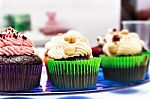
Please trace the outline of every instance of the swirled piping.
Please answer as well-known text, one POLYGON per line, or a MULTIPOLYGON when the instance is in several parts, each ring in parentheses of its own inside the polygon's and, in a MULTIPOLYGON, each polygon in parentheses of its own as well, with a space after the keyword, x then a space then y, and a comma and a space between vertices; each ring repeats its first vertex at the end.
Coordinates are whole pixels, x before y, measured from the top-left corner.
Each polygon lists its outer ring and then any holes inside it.
POLYGON ((0 55, 8 55, 6 56, 13 55, 21 55, 25 54, 30 55, 34 53, 32 46, 33 46, 32 41, 24 36, 24 35, 21 34, 23 33, 18 32, 12 28, 7 28, 6 30, 0 33, 0 55))

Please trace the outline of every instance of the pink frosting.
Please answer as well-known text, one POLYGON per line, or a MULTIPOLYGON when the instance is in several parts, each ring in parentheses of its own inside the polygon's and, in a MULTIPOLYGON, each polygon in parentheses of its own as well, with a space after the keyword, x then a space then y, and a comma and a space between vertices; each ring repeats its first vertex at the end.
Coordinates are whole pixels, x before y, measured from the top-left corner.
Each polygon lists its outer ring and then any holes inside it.
POLYGON ((0 33, 0 55, 8 55, 6 56, 13 55, 21 55, 25 54, 29 55, 34 54, 34 51, 32 47, 33 45, 31 40, 27 38, 23 35, 22 34, 22 33, 16 31, 12 28, 7 28, 5 31, 0 33))

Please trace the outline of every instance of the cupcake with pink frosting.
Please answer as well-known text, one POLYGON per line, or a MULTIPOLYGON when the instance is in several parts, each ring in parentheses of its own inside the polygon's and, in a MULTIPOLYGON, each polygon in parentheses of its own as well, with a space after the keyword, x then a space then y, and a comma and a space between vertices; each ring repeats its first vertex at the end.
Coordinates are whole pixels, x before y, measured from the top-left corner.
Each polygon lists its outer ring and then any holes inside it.
POLYGON ((6 29, 0 33, 0 81, 0 91, 18 91, 31 89, 39 85, 42 68, 42 62, 40 58, 34 54, 33 45, 32 41, 23 35, 22 33, 18 32, 12 28, 8 28, 6 29))

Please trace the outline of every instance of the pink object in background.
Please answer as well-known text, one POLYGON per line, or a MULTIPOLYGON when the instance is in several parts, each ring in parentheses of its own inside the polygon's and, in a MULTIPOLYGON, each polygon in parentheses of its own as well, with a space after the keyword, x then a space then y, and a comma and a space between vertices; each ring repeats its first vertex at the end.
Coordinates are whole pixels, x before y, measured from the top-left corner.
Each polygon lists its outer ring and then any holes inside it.
POLYGON ((48 12, 46 13, 48 17, 48 21, 46 22, 45 26, 39 29, 40 31, 41 32, 46 35, 55 35, 59 33, 66 33, 69 29, 63 26, 59 25, 60 24, 56 21, 55 17, 56 19, 56 13, 54 12, 48 12))

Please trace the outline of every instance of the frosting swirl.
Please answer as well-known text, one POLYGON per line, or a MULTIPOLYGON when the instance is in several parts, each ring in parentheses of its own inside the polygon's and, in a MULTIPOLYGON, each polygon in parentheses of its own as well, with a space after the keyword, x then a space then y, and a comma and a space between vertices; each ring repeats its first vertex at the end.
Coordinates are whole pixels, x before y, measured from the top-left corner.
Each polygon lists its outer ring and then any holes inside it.
POLYGON ((123 55, 136 55, 141 53, 142 51, 143 46, 144 48, 144 43, 136 33, 130 33, 126 30, 124 30, 120 31, 117 35, 115 34, 111 34, 111 40, 109 40, 106 44, 105 43, 103 48, 104 54, 105 52, 108 56, 123 55))
POLYGON ((92 55, 92 51, 89 45, 89 41, 79 33, 77 31, 71 30, 69 31, 65 34, 53 37, 51 40, 52 41, 50 41, 45 44, 45 48, 49 51, 47 51, 47 55, 52 58, 57 59, 67 58, 77 56, 86 56, 91 57, 92 55))
POLYGON ((8 55, 6 56, 13 55, 21 55, 25 54, 30 55, 34 53, 32 46, 33 45, 31 40, 27 38, 19 32, 18 32, 12 28, 6 28, 8 29, 4 29, 6 30, 0 33, 0 55, 8 55))

